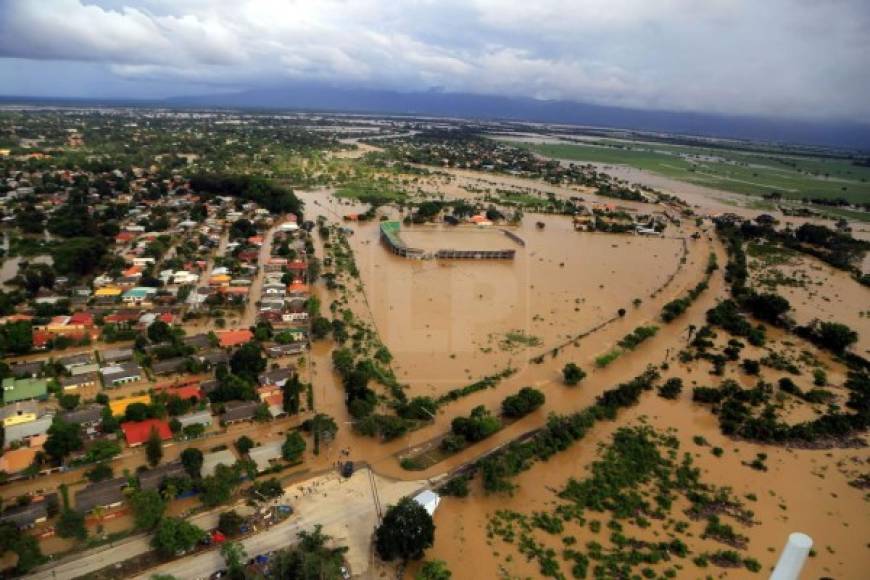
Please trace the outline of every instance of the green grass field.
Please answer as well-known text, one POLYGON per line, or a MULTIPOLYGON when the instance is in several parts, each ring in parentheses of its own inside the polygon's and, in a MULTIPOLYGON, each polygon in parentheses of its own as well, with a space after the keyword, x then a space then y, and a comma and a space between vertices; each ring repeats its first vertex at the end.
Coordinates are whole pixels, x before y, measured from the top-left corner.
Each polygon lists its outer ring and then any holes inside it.
POLYGON ((368 202, 377 201, 381 203, 386 203, 398 201, 406 197, 406 194, 388 182, 380 180, 376 181, 364 180, 349 183, 337 189, 336 194, 337 197, 356 199, 362 202, 368 202))
POLYGON ((587 144, 521 144, 544 156, 582 162, 592 162, 624 165, 653 172, 677 180, 731 192, 759 196, 771 193, 779 193, 785 198, 795 199, 814 198, 843 198, 853 202, 870 200, 870 168, 853 165, 850 160, 768 153, 662 144, 646 142, 624 142, 602 139, 587 144))

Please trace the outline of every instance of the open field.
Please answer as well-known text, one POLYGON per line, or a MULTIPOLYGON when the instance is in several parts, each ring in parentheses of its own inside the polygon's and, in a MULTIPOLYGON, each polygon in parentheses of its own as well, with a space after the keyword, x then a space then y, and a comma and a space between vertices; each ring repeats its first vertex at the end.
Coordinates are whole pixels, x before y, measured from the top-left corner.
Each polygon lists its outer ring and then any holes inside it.
POLYGON ((588 144, 576 144, 528 143, 523 145, 544 156, 578 162, 588 162, 629 166, 658 173, 674 179, 721 190, 752 195, 779 193, 785 198, 797 199, 812 198, 842 198, 854 202, 866 202, 870 196, 870 168, 854 165, 850 160, 753 153, 739 151, 638 142, 623 143, 596 141, 588 144))

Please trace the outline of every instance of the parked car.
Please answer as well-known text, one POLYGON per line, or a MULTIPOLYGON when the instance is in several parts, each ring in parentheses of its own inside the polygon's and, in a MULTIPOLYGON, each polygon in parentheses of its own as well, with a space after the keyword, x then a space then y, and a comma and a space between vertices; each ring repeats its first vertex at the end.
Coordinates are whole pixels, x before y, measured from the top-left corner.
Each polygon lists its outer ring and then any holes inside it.
POLYGON ((346 478, 348 478, 352 476, 354 472, 354 465, 352 461, 347 461, 342 464, 341 469, 341 475, 346 478))

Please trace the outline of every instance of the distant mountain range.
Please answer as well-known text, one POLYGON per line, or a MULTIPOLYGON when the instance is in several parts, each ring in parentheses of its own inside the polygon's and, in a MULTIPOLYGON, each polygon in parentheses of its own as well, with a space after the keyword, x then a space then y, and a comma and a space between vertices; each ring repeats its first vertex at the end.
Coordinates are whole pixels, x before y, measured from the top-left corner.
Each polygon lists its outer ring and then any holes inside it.
MULTIPOLYGON (((307 83, 271 88, 252 89, 234 93, 179 97, 149 101, 116 100, 111 102, 81 99, 28 99, 39 102, 62 102, 148 105, 155 106, 252 108, 276 110, 289 109, 310 111, 455 117, 485 120, 503 120, 582 125, 741 139, 834 147, 870 151, 870 125, 857 123, 811 121, 695 113, 644 110, 587 104, 565 101, 548 101, 525 98, 438 92, 404 92, 357 88, 347 88, 307 83)), ((0 102, 21 101, 24 97, 4 97, 0 102)))

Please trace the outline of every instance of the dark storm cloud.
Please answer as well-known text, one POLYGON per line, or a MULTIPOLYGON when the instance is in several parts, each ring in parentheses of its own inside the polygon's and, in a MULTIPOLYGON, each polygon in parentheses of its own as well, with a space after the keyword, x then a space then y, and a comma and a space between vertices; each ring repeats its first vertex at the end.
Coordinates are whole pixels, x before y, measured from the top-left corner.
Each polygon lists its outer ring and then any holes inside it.
POLYGON ((89 2, 82 0, 0 0, 0 58, 0 69, 6 93, 18 93, 34 84, 44 61, 74 61, 101 75, 108 86, 162 86, 169 95, 173 86, 220 90, 271 85, 286 80, 311 80, 404 90, 428 89, 561 99, 645 108, 870 120, 870 9, 867 0, 812 1, 806 0, 616 0, 511 2, 488 0, 393 1, 163 0, 89 2), (21 59, 31 63, 31 69, 22 74, 21 59))

